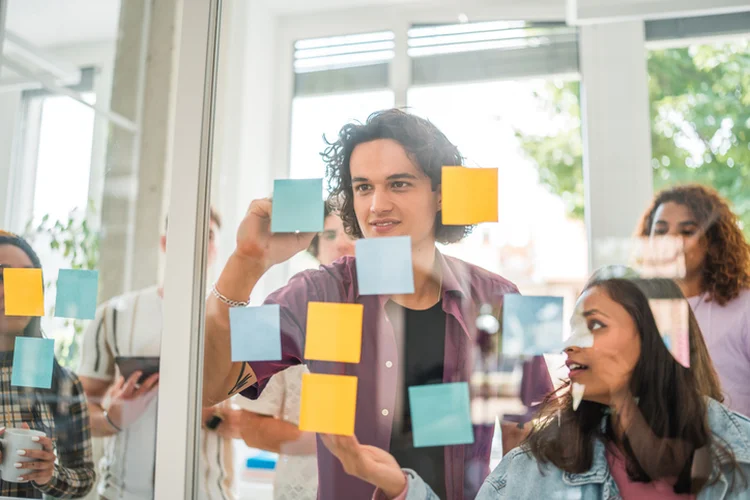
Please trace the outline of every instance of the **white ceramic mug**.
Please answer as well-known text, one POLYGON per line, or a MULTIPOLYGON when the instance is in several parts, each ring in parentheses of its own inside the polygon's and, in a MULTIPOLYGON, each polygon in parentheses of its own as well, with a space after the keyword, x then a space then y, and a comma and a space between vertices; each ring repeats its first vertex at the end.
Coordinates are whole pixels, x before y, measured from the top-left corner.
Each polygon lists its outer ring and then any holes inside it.
POLYGON ((16 468, 14 464, 20 462, 25 462, 34 461, 35 459, 19 455, 18 450, 41 450, 43 447, 41 443, 33 441, 32 438, 37 437, 46 437, 45 433, 40 431, 18 428, 7 428, 0 440, 2 447, 2 463, 0 463, 0 475, 3 481, 17 483, 22 483, 28 481, 20 481, 18 478, 28 474, 30 469, 16 468))

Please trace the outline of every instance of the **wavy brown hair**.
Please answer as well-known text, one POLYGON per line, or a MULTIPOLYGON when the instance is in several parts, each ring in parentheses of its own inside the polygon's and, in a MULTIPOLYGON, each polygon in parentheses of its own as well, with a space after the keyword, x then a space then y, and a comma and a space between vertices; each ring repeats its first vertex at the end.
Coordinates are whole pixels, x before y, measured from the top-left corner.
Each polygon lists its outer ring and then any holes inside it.
MULTIPOLYGON (((736 472, 743 477, 730 448, 713 436, 707 421, 707 397, 723 401, 719 382, 696 319, 689 309, 690 368, 686 368, 676 361, 663 342, 649 304, 649 298, 686 300, 676 283, 667 279, 634 280, 618 278, 600 279, 594 277, 583 290, 599 287, 626 310, 633 320, 641 340, 641 351, 630 381, 630 391, 638 400, 638 409, 656 437, 687 443, 690 453, 708 446, 712 464, 729 465, 732 471, 732 487, 736 472)), ((522 446, 532 454, 540 464, 550 463, 563 471, 580 474, 590 470, 593 464, 595 440, 599 440, 606 444, 616 442, 608 417, 610 409, 604 404, 583 400, 576 412, 573 408, 568 379, 563 386, 546 397, 539 410, 540 424, 534 428, 522 446), (608 425, 601 426, 605 418, 608 425)), ((648 482, 653 480, 639 463, 626 435, 622 441, 629 479, 639 482, 648 482)), ((678 493, 697 492, 705 485, 705 481, 694 484, 691 479, 691 459, 685 464, 664 464, 665 468, 677 465, 680 471, 674 491, 678 493)), ((654 442, 654 453, 662 449, 654 442)), ((712 482, 718 481, 720 476, 715 474, 712 482)))
MULTIPOLYGON (((380 139, 390 139, 400 143, 413 163, 430 178, 433 191, 441 185, 442 166, 461 166, 463 159, 458 149, 435 125, 425 119, 398 109, 388 109, 371 114, 364 123, 348 123, 342 127, 335 141, 331 142, 325 139, 328 146, 321 155, 326 164, 329 192, 329 200, 338 208, 346 232, 356 238, 362 238, 363 234, 357 220, 354 205, 350 161, 353 150, 360 144, 380 139)), ((471 232, 474 226, 454 225, 443 225, 442 220, 442 213, 438 210, 435 220, 435 239, 441 243, 454 243, 459 241, 471 232)))
POLYGON ((696 219, 707 242, 707 251, 703 267, 703 281, 705 289, 710 295, 709 300, 713 300, 722 305, 737 297, 742 289, 750 287, 750 247, 738 225, 738 219, 724 199, 714 190, 705 186, 693 184, 670 188, 659 193, 643 216, 637 232, 642 236, 649 236, 653 224, 656 210, 664 203, 673 202, 687 207, 696 219))

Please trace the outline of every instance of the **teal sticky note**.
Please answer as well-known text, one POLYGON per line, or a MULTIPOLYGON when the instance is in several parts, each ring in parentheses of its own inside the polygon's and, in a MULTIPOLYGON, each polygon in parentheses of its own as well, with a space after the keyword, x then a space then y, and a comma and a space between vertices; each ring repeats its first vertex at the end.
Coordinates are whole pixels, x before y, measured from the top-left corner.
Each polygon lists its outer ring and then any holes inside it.
POLYGON ((411 240, 409 236, 400 236, 398 237, 377 237, 357 240, 355 248, 358 292, 362 295, 410 294, 414 293, 414 282, 411 249, 411 240))
POLYGON ((29 387, 47 389, 51 388, 54 359, 54 340, 50 339, 25 337, 16 337, 15 344, 11 380, 11 386, 29 387))
POLYGON ((59 271, 57 284, 55 313, 55 317, 78 319, 94 319, 96 310, 99 272, 94 270, 85 270, 63 269, 59 271))
POLYGON ((502 353, 509 356, 528 355, 539 355, 551 353, 559 353, 563 348, 563 298, 552 296, 524 296, 517 294, 506 294, 503 298, 502 353))
POLYGON ((471 420, 469 388, 467 382, 458 382, 408 387, 414 447, 445 446, 465 444, 470 444, 474 442, 474 434, 471 420))
POLYGON ((320 232, 324 227, 323 179, 282 179, 274 181, 274 186, 271 223, 271 233, 320 232))
POLYGON ((229 309, 230 321, 230 333, 232 361, 276 361, 281 359, 280 314, 280 308, 278 304, 272 304, 255 307, 237 307, 229 309))

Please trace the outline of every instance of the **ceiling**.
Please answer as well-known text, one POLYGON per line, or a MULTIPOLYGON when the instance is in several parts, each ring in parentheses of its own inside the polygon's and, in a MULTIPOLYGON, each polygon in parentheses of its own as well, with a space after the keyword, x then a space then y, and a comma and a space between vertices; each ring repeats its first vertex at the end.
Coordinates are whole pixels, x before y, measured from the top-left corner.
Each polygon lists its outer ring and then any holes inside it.
POLYGON ((6 23, 6 29, 15 33, 33 44, 38 46, 67 45, 86 42, 114 40, 117 35, 120 4, 120 0, 8 0, 6 23))
MULTIPOLYGON (((314 0, 263 0, 267 7, 274 12, 280 14, 300 14, 300 13, 330 10, 347 9, 370 6, 380 6, 385 7, 399 5, 408 5, 431 4, 438 3, 434 0, 314 0)), ((441 3, 452 3, 459 7, 465 0, 449 0, 446 2, 438 2, 441 3)))
MULTIPOLYGON (((6 26, 8 30, 14 32, 33 44, 41 47, 56 45, 60 46, 88 42, 115 41, 117 34, 121 0, 7 0, 8 6, 6 26)), ((377 7, 414 6, 427 5, 439 7, 456 7, 459 11, 464 8, 485 8, 490 6, 513 5, 515 0, 223 0, 227 2, 259 2, 277 15, 301 14, 331 10, 344 10, 370 6, 377 7)), ((547 6, 552 3, 562 3, 566 0, 525 0, 529 2, 547 6)))

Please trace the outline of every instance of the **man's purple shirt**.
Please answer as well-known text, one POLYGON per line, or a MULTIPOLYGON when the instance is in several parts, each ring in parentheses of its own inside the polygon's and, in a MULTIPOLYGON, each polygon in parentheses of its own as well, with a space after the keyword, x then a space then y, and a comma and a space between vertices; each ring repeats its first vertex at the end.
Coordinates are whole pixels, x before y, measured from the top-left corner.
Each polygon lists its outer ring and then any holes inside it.
MULTIPOLYGON (((393 420, 396 408, 400 369, 399 350, 394 329, 384 309, 389 296, 361 295, 358 291, 354 257, 344 257, 331 265, 297 274, 283 287, 270 295, 264 303, 280 305, 282 357, 280 361, 252 362, 251 366, 259 382, 241 392, 243 396, 254 399, 261 393, 271 376, 291 366, 306 362, 303 358, 308 302, 358 303, 364 306, 361 360, 359 364, 307 361, 310 371, 317 373, 351 375, 358 376, 355 434, 360 443, 389 450, 393 420)), ((475 323, 481 304, 501 305, 504 294, 518 293, 516 286, 503 278, 478 267, 436 252, 442 271, 442 307, 446 315, 443 383, 469 381, 472 372, 477 334, 475 323)), ((445 446, 446 489, 450 500, 473 499, 489 471, 490 452, 494 425, 474 425, 474 443, 470 445, 445 446)), ((369 499, 375 490, 374 486, 347 474, 338 459, 318 440, 319 498, 325 500, 350 500, 369 499)), ((541 367, 546 377, 537 401, 553 388, 545 367, 541 367)), ((534 364, 544 363, 543 358, 535 358, 534 364)))

